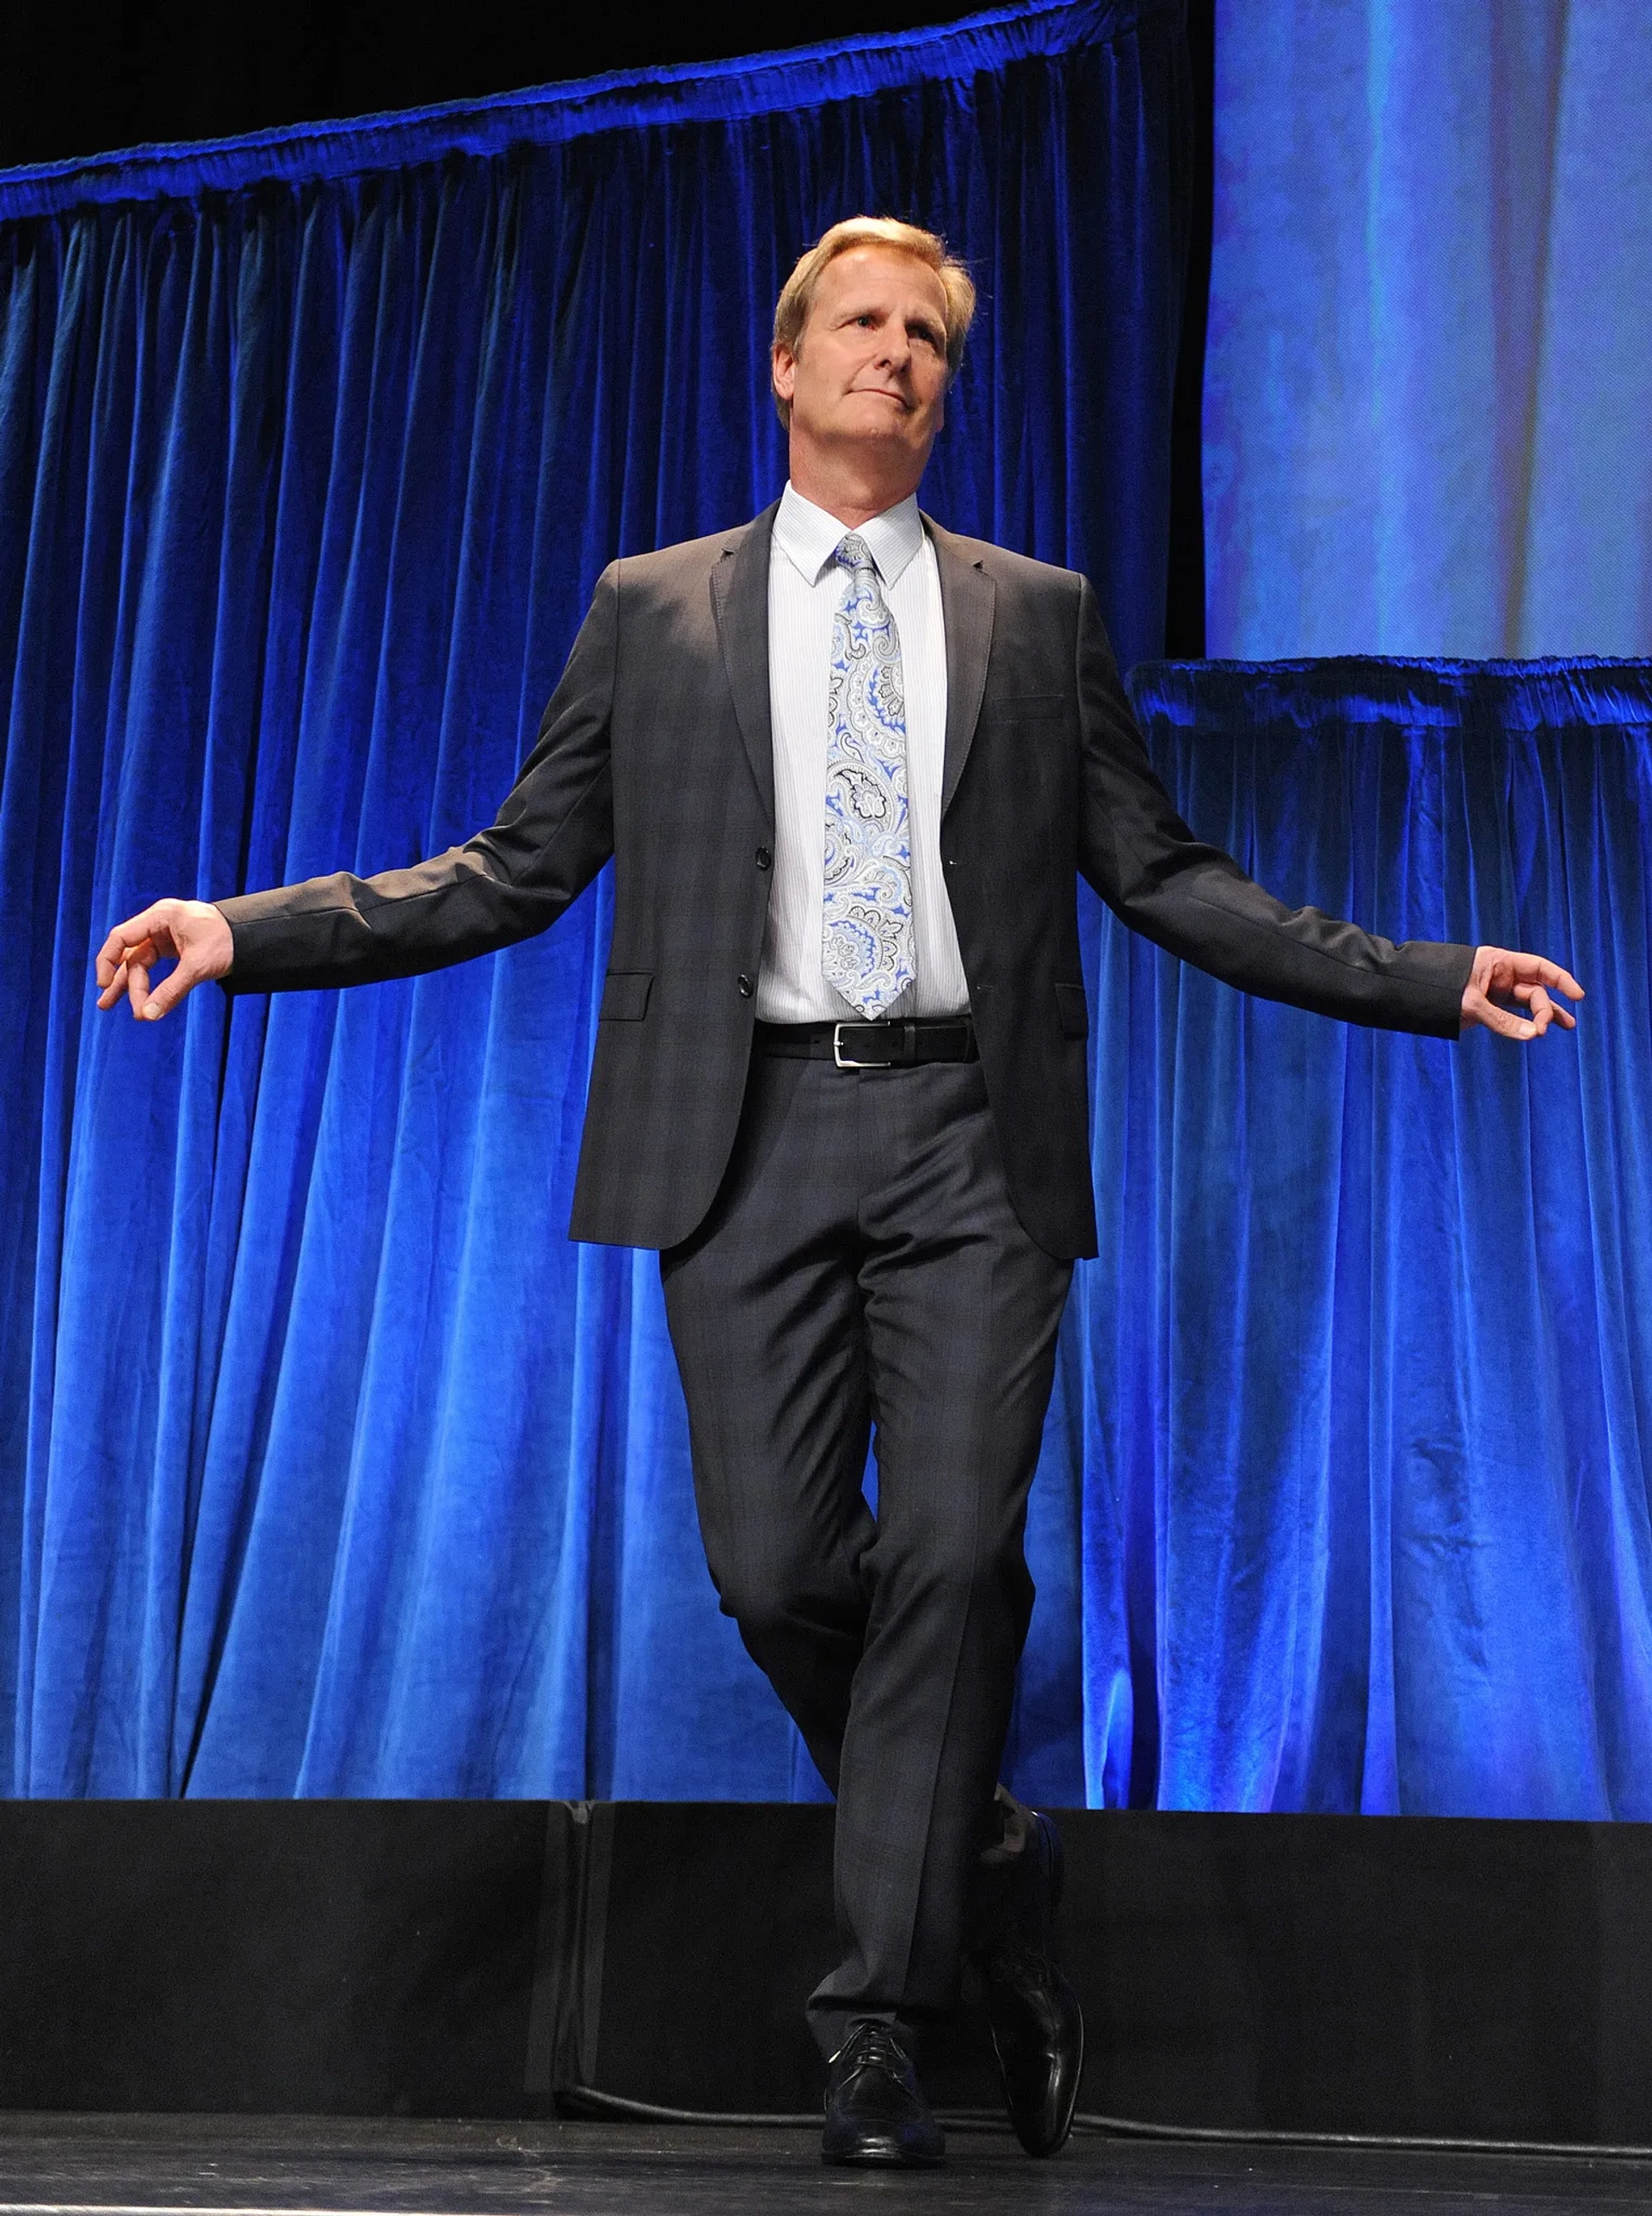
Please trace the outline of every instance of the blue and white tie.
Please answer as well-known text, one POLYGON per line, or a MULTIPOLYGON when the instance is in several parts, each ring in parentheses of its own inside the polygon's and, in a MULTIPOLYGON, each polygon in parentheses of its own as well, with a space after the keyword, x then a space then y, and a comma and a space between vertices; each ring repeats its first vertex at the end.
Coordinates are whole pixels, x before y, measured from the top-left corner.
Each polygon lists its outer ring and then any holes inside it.
POLYGON ((841 540, 834 557, 845 576, 833 624, 825 812, 823 966, 828 984, 865 1019, 882 1018, 915 978, 905 711, 899 635, 866 541, 854 533, 841 540))

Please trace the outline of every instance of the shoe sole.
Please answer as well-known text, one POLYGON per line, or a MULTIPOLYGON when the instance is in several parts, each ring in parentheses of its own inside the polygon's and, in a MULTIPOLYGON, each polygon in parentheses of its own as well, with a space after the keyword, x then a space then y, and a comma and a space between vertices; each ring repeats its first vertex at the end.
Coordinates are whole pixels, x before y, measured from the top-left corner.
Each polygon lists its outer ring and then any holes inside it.
POLYGON ((903 2151, 895 2141, 866 2141, 850 2150, 836 2151, 823 2144, 822 2151, 822 2163, 835 2166, 879 2168, 933 2168, 941 2166, 946 2160, 944 2151, 930 2155, 903 2151))

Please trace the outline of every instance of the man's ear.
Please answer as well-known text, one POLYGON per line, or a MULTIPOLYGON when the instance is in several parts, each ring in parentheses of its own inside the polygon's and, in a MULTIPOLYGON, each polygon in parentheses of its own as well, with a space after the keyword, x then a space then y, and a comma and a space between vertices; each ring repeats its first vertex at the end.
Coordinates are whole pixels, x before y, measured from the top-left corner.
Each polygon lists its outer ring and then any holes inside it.
POLYGON ((774 392, 781 399, 789 403, 794 395, 796 358, 792 349, 778 343, 772 349, 771 377, 774 392))

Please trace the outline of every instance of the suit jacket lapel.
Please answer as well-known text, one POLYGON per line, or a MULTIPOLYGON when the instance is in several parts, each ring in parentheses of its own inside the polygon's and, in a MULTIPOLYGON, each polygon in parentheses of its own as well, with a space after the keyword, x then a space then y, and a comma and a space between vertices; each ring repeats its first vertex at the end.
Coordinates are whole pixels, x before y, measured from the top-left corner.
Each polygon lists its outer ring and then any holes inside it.
POLYGON ((767 821, 772 824, 775 815, 768 640, 768 572, 773 526, 778 500, 749 525, 730 535, 711 572, 712 605, 722 654, 740 731, 767 821))
POLYGON ((996 591, 978 558, 969 556, 952 536, 926 516, 922 519, 935 546, 946 639, 947 692, 942 797, 943 814, 951 803, 969 755, 979 715, 991 648, 996 591))

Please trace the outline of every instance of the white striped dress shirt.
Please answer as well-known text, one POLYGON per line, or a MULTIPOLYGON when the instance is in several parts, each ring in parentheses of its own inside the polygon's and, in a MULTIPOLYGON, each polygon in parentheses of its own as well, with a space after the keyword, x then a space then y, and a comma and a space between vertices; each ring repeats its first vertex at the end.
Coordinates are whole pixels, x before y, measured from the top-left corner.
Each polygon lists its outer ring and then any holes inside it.
MULTIPOLYGON (((788 483, 777 514, 772 540, 768 591, 769 656, 775 799, 774 879, 755 1005, 759 1019, 791 1023, 847 1018, 854 1012, 826 983, 823 972, 823 891, 829 676, 833 621, 844 578, 833 558, 848 527, 801 497, 788 483)), ((895 1016, 953 1015, 969 1008, 968 991, 940 865, 940 829, 946 705, 945 633, 936 560, 913 497, 857 528, 872 555, 900 639, 907 725, 907 762, 915 978, 891 1011, 895 1016)))

